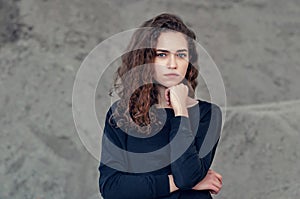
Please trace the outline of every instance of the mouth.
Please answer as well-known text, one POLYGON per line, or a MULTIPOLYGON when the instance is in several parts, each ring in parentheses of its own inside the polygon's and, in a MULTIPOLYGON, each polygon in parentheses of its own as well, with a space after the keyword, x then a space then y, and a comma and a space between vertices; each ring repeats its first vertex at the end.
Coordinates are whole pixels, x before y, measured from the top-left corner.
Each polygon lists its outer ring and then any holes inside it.
POLYGON ((164 76, 171 77, 176 77, 180 75, 176 73, 167 73, 169 74, 164 74, 164 76))

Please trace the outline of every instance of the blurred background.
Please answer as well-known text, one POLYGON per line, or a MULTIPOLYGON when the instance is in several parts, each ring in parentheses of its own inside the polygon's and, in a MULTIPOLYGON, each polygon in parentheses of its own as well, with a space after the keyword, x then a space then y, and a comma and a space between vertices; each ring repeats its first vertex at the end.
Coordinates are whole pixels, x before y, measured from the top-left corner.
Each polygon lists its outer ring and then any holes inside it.
MULTIPOLYGON (((72 91, 76 73, 87 54, 100 42, 119 32, 138 27, 144 21, 163 12, 177 14, 196 32, 199 43, 205 48, 217 65, 224 80, 227 96, 227 115, 221 139, 213 165, 213 169, 222 174, 224 181, 223 190, 214 198, 223 199, 274 199, 285 198, 296 199, 300 197, 300 77, 300 0, 201 0, 197 1, 189 0, 110 0, 61 0, 0 0, 0 162, 0 198, 31 199, 53 198, 58 199, 94 199, 101 198, 98 189, 98 161, 86 150, 77 133, 72 116, 72 91)), ((99 102, 107 98, 107 94, 103 92, 95 98, 99 102)), ((111 77, 107 77, 104 88, 108 88, 111 77)), ((207 95, 199 93, 199 98, 206 99, 207 95)), ((104 114, 107 110, 99 109, 104 114)))

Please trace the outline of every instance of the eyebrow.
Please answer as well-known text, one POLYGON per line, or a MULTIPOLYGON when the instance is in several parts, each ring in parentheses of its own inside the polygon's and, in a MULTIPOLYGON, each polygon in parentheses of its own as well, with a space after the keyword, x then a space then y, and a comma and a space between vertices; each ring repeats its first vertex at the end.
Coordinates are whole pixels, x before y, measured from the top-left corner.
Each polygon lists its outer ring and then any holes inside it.
MULTIPOLYGON (((180 49, 175 52, 188 52, 187 49, 180 49)), ((171 52, 168 50, 160 49, 156 49, 156 51, 167 52, 171 52)))

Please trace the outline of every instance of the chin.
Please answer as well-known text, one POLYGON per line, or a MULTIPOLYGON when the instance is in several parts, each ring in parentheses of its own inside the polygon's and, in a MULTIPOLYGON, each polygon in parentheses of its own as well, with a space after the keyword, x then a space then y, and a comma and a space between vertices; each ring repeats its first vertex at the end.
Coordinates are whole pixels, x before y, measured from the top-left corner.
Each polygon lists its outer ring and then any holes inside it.
POLYGON ((180 84, 182 81, 177 81, 179 80, 175 81, 160 81, 154 80, 154 84, 155 83, 167 88, 180 84))
POLYGON ((181 82, 176 82, 172 83, 164 83, 160 84, 163 85, 163 86, 168 88, 179 84, 181 82))

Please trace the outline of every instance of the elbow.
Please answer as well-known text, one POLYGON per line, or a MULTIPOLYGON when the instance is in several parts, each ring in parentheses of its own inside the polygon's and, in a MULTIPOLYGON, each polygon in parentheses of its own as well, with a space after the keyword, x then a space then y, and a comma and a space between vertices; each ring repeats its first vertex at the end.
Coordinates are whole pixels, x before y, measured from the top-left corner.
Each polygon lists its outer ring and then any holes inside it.
POLYGON ((120 193, 116 190, 112 191, 112 190, 109 191, 107 190, 105 191, 101 194, 104 199, 136 199, 138 196, 137 197, 133 195, 132 194, 132 193, 127 194, 125 193, 120 193))
POLYGON ((112 186, 108 183, 110 182, 104 181, 101 177, 100 175, 99 184, 99 190, 102 197, 106 199, 121 199, 120 195, 116 194, 119 193, 115 190, 114 190, 113 186, 112 186))
POLYGON ((113 188, 112 188, 108 186, 103 186, 101 187, 100 185, 99 189, 100 187, 100 192, 102 197, 105 199, 125 199, 129 198, 121 194, 119 194, 119 192, 113 188))
POLYGON ((117 194, 117 192, 113 193, 114 192, 106 192, 102 194, 101 194, 104 199, 123 199, 125 198, 117 194))
POLYGON ((108 188, 101 189, 100 187, 101 196, 105 199, 124 199, 124 196, 122 194, 118 194, 117 190, 113 190, 108 188))
POLYGON ((101 196, 105 199, 136 199, 136 197, 132 192, 128 191, 125 190, 119 187, 117 187, 109 182, 108 183, 100 184, 99 188, 100 190, 101 196))

